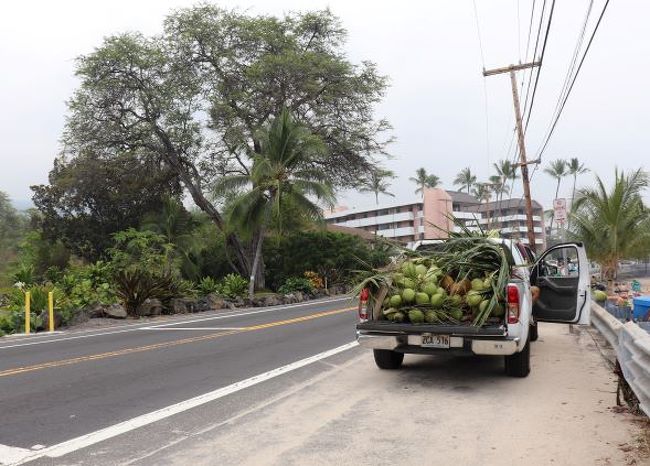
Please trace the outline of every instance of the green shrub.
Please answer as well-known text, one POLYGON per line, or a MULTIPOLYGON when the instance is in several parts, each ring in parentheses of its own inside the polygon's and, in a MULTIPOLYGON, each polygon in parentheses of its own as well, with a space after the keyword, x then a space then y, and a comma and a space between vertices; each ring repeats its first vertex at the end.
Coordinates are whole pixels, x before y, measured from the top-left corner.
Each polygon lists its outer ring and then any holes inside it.
POLYGON ((208 276, 201 279, 202 280, 198 283, 197 290, 200 296, 205 296, 212 293, 219 293, 221 288, 219 283, 213 277, 208 276))
POLYGON ((32 265, 20 263, 17 268, 11 275, 11 280, 15 283, 20 283, 28 286, 34 283, 35 281, 34 267, 32 265))
POLYGON ((237 274, 231 273, 224 277, 219 285, 220 290, 220 294, 230 298, 242 297, 247 293, 248 283, 249 281, 237 274))
POLYGON ((298 291, 305 293, 312 293, 314 290, 313 286, 310 280, 306 278, 302 277, 291 277, 286 280, 284 284, 278 288, 278 292, 282 294, 286 294, 298 291))
POLYGON ((167 301, 178 295, 177 282, 177 278, 169 274, 154 274, 139 268, 133 269, 125 269, 116 271, 114 275, 116 293, 124 305, 126 310, 129 315, 137 315, 137 308, 148 299, 152 298, 156 298, 162 301, 167 301))

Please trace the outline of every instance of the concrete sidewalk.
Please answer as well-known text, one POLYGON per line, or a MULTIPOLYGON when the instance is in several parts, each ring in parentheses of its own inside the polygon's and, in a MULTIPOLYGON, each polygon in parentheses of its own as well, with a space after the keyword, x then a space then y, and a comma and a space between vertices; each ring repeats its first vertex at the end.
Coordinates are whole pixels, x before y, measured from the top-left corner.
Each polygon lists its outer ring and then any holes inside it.
POLYGON ((370 351, 366 352, 299 386, 287 387, 288 393, 275 400, 259 400, 260 404, 209 431, 194 435, 168 449, 142 459, 137 464, 157 465, 272 464, 277 465, 334 464, 413 465, 446 464, 469 465, 599 465, 650 464, 635 447, 642 427, 632 415, 614 411, 616 381, 587 332, 572 333, 567 325, 540 324, 540 340, 532 345, 532 375, 522 380, 503 376, 503 361, 499 358, 456 358, 406 355, 404 368, 394 372, 376 370, 370 351))

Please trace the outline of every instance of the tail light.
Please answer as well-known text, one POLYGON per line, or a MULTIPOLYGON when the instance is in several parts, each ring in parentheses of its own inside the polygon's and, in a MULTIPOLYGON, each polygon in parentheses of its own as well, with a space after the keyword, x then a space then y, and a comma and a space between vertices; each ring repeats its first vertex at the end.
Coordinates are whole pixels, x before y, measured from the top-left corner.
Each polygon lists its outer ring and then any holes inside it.
POLYGON ((359 303, 358 312, 359 318, 361 322, 365 322, 368 320, 368 316, 367 305, 369 297, 369 290, 365 287, 361 292, 359 296, 359 303))
POLYGON ((507 287, 507 324, 515 324, 519 322, 520 310, 520 301, 519 288, 513 284, 509 284, 507 287))

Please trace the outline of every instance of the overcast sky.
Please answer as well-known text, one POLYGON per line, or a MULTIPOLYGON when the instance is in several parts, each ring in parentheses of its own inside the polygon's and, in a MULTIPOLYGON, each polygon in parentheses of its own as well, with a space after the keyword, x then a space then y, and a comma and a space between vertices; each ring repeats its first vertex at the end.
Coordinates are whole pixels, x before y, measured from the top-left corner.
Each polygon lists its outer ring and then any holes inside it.
MULTIPOLYGON (((506 156, 514 125, 512 101, 508 74, 484 78, 472 0, 387 1, 241 0, 217 2, 220 6, 245 8, 252 13, 282 14, 287 11, 329 7, 342 21, 349 33, 347 48, 351 61, 372 60, 392 82, 384 102, 377 109, 377 116, 387 118, 393 124, 396 141, 389 150, 395 156, 385 164, 399 175, 391 189, 399 198, 410 197, 415 186, 407 180, 419 166, 441 177, 446 188, 453 189, 452 180, 461 167, 470 166, 483 180, 493 173, 492 163, 506 156), (484 89, 487 93, 487 120, 484 89)), ((152 35, 160 31, 162 19, 170 10, 197 3, 183 0, 25 1, 4 3, 0 23, 0 154, 0 189, 19 200, 31 198, 30 185, 44 183, 58 149, 66 110, 65 103, 75 89, 74 58, 92 51, 106 35, 136 30, 152 35)), ((648 74, 650 51, 650 34, 647 20, 650 15, 650 2, 612 0, 568 103, 543 159, 543 167, 553 158, 577 156, 602 177, 609 181, 615 166, 627 170, 649 165, 650 129, 648 74)), ((534 158, 549 124, 589 1, 585 0, 557 0, 527 140, 529 158, 534 158)), ((532 0, 476 0, 486 68, 498 67, 517 62, 525 51, 532 0)), ((554 195, 554 182, 539 169, 533 176, 532 196, 548 207, 554 195)), ((372 204, 374 196, 347 193, 340 200, 351 207, 372 204)), ((592 29, 604 0, 595 0, 588 32, 592 29)), ((579 184, 593 183, 593 174, 583 175, 579 184)), ((567 178, 561 193, 570 196, 570 182, 567 178)), ((514 194, 521 196, 519 183, 514 194)))

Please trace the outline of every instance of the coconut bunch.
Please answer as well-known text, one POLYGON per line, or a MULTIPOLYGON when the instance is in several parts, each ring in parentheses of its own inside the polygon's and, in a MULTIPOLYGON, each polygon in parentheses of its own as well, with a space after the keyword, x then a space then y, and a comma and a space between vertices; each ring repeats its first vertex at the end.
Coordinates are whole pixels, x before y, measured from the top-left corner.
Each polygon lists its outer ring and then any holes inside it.
POLYGON ((510 276, 510 263, 506 251, 500 244, 486 238, 461 237, 450 239, 440 244, 435 251, 429 251, 414 257, 404 258, 365 280, 359 285, 359 289, 366 287, 370 289, 373 301, 381 300, 381 318, 394 322, 415 324, 428 323, 460 324, 465 322, 479 327, 489 322, 501 322, 504 314, 504 291, 510 276))

